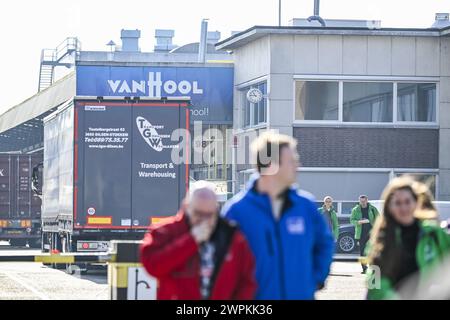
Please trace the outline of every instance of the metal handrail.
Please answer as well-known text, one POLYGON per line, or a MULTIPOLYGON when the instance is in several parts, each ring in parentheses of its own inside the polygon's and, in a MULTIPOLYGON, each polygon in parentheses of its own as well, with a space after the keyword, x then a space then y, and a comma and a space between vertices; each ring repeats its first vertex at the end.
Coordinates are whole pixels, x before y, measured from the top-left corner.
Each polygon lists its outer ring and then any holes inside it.
POLYGON ((54 49, 42 49, 41 56, 41 62, 43 61, 58 62, 68 54, 73 52, 77 52, 81 50, 81 44, 77 37, 68 37, 62 42, 54 49))
POLYGON ((42 49, 41 54, 41 63, 39 80, 38 91, 40 91, 44 89, 53 83, 54 73, 54 67, 59 66, 64 66, 68 68, 73 66, 73 62, 61 62, 64 58, 69 56, 75 52, 75 57, 73 58, 77 61, 79 53, 81 49, 81 44, 77 37, 68 37, 62 42, 54 49, 42 49), (50 74, 44 68, 44 66, 51 66, 50 74))
POLYGON ((56 54, 55 49, 42 49, 41 54, 41 62, 44 61, 56 61, 56 54))
POLYGON ((56 51, 56 57, 57 61, 61 60, 66 54, 78 51, 82 48, 78 39, 79 38, 73 37, 67 37, 62 43, 57 46, 56 51), (59 54, 64 53, 61 55, 59 54))

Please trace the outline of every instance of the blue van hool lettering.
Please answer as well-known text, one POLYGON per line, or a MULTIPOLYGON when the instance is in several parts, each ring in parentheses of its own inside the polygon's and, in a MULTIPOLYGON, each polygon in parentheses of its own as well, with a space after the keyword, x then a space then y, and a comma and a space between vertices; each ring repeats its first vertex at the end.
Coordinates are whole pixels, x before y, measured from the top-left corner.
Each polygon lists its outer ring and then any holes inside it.
POLYGON ((215 124, 231 124, 233 117, 233 84, 234 72, 232 66, 183 67, 179 66, 96 66, 82 65, 77 67, 77 80, 76 88, 77 96, 97 96, 107 97, 111 96, 140 97, 174 97, 187 96, 191 98, 190 115, 191 122, 198 121, 215 124))
POLYGON ((177 94, 188 96, 191 95, 202 95, 204 90, 199 87, 198 81, 192 81, 184 80, 176 81, 172 80, 162 81, 162 72, 149 72, 148 77, 148 81, 142 80, 137 81, 133 80, 130 82, 126 80, 112 80, 110 78, 107 82, 111 90, 114 94, 120 93, 121 94, 143 94, 149 97, 154 97, 171 96, 177 94))

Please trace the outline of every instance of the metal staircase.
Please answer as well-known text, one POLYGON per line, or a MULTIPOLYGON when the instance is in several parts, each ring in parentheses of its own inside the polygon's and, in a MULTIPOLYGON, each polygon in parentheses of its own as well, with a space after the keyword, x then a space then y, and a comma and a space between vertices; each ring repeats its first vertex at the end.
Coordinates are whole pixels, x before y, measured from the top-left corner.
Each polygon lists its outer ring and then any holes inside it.
POLYGON ((59 45, 54 49, 43 49, 41 53, 41 57, 38 90, 39 92, 47 88, 52 85, 55 77, 55 68, 61 66, 68 68, 71 68, 75 63, 76 57, 79 53, 81 49, 81 44, 77 37, 73 37, 67 38, 59 45))

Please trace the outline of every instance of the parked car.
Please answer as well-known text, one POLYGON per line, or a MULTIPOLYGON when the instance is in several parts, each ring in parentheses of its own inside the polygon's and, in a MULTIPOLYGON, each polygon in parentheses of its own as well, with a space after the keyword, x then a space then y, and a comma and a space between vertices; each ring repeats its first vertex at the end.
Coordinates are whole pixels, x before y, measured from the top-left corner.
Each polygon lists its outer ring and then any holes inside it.
POLYGON ((336 245, 336 252, 339 253, 350 254, 354 253, 358 253, 359 251, 357 242, 354 237, 354 226, 351 224, 344 224, 339 227, 339 236, 336 245))

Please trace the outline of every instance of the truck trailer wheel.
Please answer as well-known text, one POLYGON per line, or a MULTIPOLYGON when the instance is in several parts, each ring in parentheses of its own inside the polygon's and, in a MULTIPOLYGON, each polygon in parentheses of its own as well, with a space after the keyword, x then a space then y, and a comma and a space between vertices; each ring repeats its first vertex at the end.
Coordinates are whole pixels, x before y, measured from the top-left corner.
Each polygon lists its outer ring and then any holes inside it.
POLYGON ((83 264, 77 263, 79 264, 66 264, 66 273, 70 274, 71 275, 86 275, 88 271, 87 264, 83 264))

